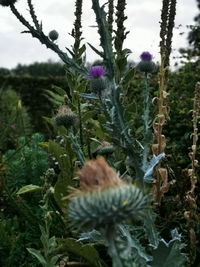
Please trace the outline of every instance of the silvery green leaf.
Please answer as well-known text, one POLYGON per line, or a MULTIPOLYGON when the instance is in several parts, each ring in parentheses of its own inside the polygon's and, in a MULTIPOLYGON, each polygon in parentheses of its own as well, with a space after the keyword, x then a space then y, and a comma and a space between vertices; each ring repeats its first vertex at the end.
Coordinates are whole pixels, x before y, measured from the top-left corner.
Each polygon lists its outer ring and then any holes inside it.
POLYGON ((145 171, 144 177, 144 181, 147 183, 152 183, 153 181, 153 171, 155 166, 165 157, 165 153, 162 153, 157 156, 154 155, 153 157, 148 164, 144 171, 145 171))
POLYGON ((91 230, 93 231, 83 233, 81 234, 79 239, 77 240, 82 242, 84 241, 88 242, 92 242, 105 243, 105 241, 102 236, 100 232, 96 230, 91 230))
POLYGON ((96 94, 92 93, 89 94, 85 93, 81 93, 80 96, 84 98, 98 100, 99 99, 96 94))

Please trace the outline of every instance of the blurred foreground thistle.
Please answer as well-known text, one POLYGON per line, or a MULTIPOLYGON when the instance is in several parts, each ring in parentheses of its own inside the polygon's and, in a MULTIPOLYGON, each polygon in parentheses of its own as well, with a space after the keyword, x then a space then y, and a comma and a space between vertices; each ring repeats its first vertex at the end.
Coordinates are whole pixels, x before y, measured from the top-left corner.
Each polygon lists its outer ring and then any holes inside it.
POLYGON ((148 197, 138 188, 131 184, 127 184, 121 180, 116 172, 111 167, 110 168, 104 159, 101 157, 96 160, 88 161, 79 172, 78 175, 80 178, 80 189, 75 189, 70 196, 69 210, 68 214, 73 226, 79 229, 88 231, 97 230, 103 235, 107 243, 109 253, 113 261, 113 266, 133 266, 134 262, 131 253, 131 249, 128 245, 128 237, 130 240, 128 229, 127 232, 126 240, 119 242, 122 229, 123 229, 122 223, 142 221, 146 218, 150 207, 150 203, 148 197))

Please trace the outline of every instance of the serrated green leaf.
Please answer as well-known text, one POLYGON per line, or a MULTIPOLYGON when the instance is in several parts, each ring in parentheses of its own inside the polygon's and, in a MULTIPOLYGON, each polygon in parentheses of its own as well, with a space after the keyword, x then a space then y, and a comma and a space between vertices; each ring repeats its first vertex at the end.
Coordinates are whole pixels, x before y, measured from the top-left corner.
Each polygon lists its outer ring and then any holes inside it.
POLYGON ((64 99, 63 95, 59 95, 59 94, 54 92, 50 90, 45 90, 47 94, 44 95, 55 105, 58 106, 64 104, 64 99))
POLYGON ((22 186, 24 187, 20 188, 16 194, 19 195, 27 193, 36 192, 38 192, 42 190, 42 187, 36 185, 30 184, 31 185, 22 186))
POLYGON ((50 266, 54 267, 58 260, 60 256, 61 255, 55 255, 57 256, 53 256, 50 260, 50 266))
POLYGON ((159 243, 159 234, 155 226, 155 214, 153 214, 153 212, 149 210, 148 212, 147 210, 147 215, 145 219, 144 217, 144 229, 145 231, 150 244, 152 247, 157 248, 157 247, 159 243))
POLYGON ((79 49, 79 56, 81 56, 85 53, 86 49, 86 47, 84 43, 79 49))
POLYGON ((73 173, 73 157, 74 157, 69 141, 66 140, 66 149, 57 143, 53 141, 50 141, 48 146, 50 154, 54 157, 58 163, 59 167, 61 171, 54 187, 54 197, 58 205, 63 211, 66 210, 66 201, 63 200, 67 193, 67 188, 70 186, 74 186, 73 173))
POLYGON ((124 76, 122 82, 124 84, 128 84, 134 79, 135 69, 134 68, 130 68, 124 76))
POLYGON ((102 58, 104 58, 104 56, 103 52, 102 52, 95 48, 92 44, 88 43, 88 44, 93 51, 102 58))
POLYGON ((41 253, 39 253, 41 252, 37 250, 32 248, 27 248, 28 252, 37 258, 40 263, 43 265, 41 266, 46 266, 47 263, 45 259, 41 253))
POLYGON ((184 246, 179 239, 176 239, 172 240, 168 243, 167 243, 162 239, 159 244, 157 248, 153 252, 153 260, 151 264, 152 267, 170 267, 174 266, 179 267, 183 267, 185 262, 186 262, 186 257, 182 252, 181 254, 181 250, 184 246))
POLYGON ((85 259, 91 266, 96 267, 105 267, 107 266, 102 260, 96 249, 91 245, 87 244, 86 245, 72 238, 66 238, 68 239, 60 240, 59 244, 61 244, 62 250, 63 251, 67 251, 71 253, 79 256, 85 259))
POLYGON ((53 85, 52 88, 57 94, 64 97, 64 96, 66 93, 66 91, 60 87, 58 86, 53 85))

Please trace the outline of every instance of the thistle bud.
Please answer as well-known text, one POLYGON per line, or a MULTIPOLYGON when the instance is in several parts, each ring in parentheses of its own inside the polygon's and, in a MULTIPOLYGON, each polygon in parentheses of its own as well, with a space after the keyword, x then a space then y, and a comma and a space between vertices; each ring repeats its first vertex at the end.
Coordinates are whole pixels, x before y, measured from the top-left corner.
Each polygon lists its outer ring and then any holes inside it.
POLYGON ((70 127, 75 125, 77 121, 77 115, 73 112, 72 111, 70 108, 64 105, 60 107, 57 114, 54 118, 54 120, 57 126, 63 126, 67 128, 71 128, 70 127))
POLYGON ((93 154, 95 155, 108 156, 112 154, 115 150, 115 147, 111 144, 109 142, 105 142, 105 141, 99 146, 98 146, 96 150, 93 154))
POLYGON ((5 6, 9 6, 14 4, 18 1, 16 0, 0 0, 0 5, 5 6))
POLYGON ((105 70, 103 66, 92 66, 90 70, 89 71, 89 77, 92 91, 95 93, 100 94, 106 87, 106 85, 105 70))
POLYGON ((52 42, 53 40, 53 42, 57 40, 59 35, 57 31, 55 30, 53 30, 49 32, 49 37, 52 42))

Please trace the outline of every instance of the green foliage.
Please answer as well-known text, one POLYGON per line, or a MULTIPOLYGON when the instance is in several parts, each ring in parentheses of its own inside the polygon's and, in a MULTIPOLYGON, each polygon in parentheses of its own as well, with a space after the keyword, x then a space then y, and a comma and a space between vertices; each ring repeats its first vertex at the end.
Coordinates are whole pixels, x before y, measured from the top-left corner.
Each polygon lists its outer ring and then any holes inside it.
POLYGON ((186 262, 186 256, 180 251, 182 250, 184 246, 182 242, 181 241, 180 236, 175 236, 174 238, 167 243, 163 240, 161 240, 157 248, 153 252, 153 260, 151 264, 152 267, 172 267, 170 266, 183 267, 186 262))
POLYGON ((65 73, 63 64, 49 61, 47 62, 42 63, 36 62, 35 63, 28 65, 23 65, 19 64, 13 69, 9 72, 17 76, 29 76, 38 78, 39 77, 64 77, 65 73))
POLYGON ((16 146, 18 141, 18 139, 21 135, 25 136, 29 136, 31 133, 32 129, 29 116, 25 107, 22 106, 20 97, 18 96, 16 92, 10 89, 9 89, 5 91, 2 88, 0 91, 0 111, 1 115, 0 122, 0 133, 1 131, 0 140, 0 149, 1 151, 5 151, 5 150, 16 146))
POLYGON ((19 94, 23 104, 28 108, 29 113, 33 127, 36 132, 41 132, 48 133, 49 131, 45 122, 45 120, 43 120, 43 116, 52 116, 52 105, 50 101, 46 97, 45 90, 51 90, 53 85, 62 87, 67 93, 68 89, 65 78, 59 77, 44 77, 36 76, 38 77, 26 76, 11 76, 13 75, 6 76, 2 75, 4 76, 0 76, 0 82, 3 86, 3 96, 8 88, 11 88, 13 90, 18 94, 19 94))
POLYGON ((68 239, 63 239, 59 240, 60 246, 58 252, 66 252, 66 251, 73 255, 76 255, 82 258, 92 266, 97 267, 105 267, 107 266, 103 260, 101 258, 98 252, 92 244, 84 244, 77 240, 72 238, 66 238, 68 239))
POLYGON ((36 192, 41 191, 42 188, 40 186, 29 184, 31 185, 26 185, 19 189, 20 190, 16 193, 19 195, 20 195, 32 192, 36 192))
POLYGON ((47 267, 54 267, 59 258, 59 255, 51 255, 51 254, 55 249, 57 246, 56 240, 54 236, 50 238, 48 235, 48 232, 42 227, 40 227, 42 234, 40 239, 43 246, 44 251, 44 255, 42 255, 42 253, 40 251, 33 248, 27 248, 28 252, 34 256, 35 256, 42 266, 47 267))
POLYGON ((58 164, 60 171, 59 176, 58 174, 57 180, 54 187, 54 197, 57 203, 61 210, 66 211, 66 200, 63 198, 67 196, 67 188, 70 186, 74 186, 75 184, 73 178, 73 161, 74 155, 69 143, 66 139, 64 147, 62 146, 57 142, 50 141, 48 144, 49 153, 55 160, 58 164))
POLYGON ((7 166, 7 171, 5 179, 6 185, 11 192, 16 192, 23 186, 30 184, 41 185, 42 183, 41 177, 49 167, 48 154, 41 145, 44 140, 42 134, 34 134, 29 141, 29 139, 22 136, 19 140, 18 148, 15 150, 10 150, 5 153, 4 157, 4 161, 7 166))

